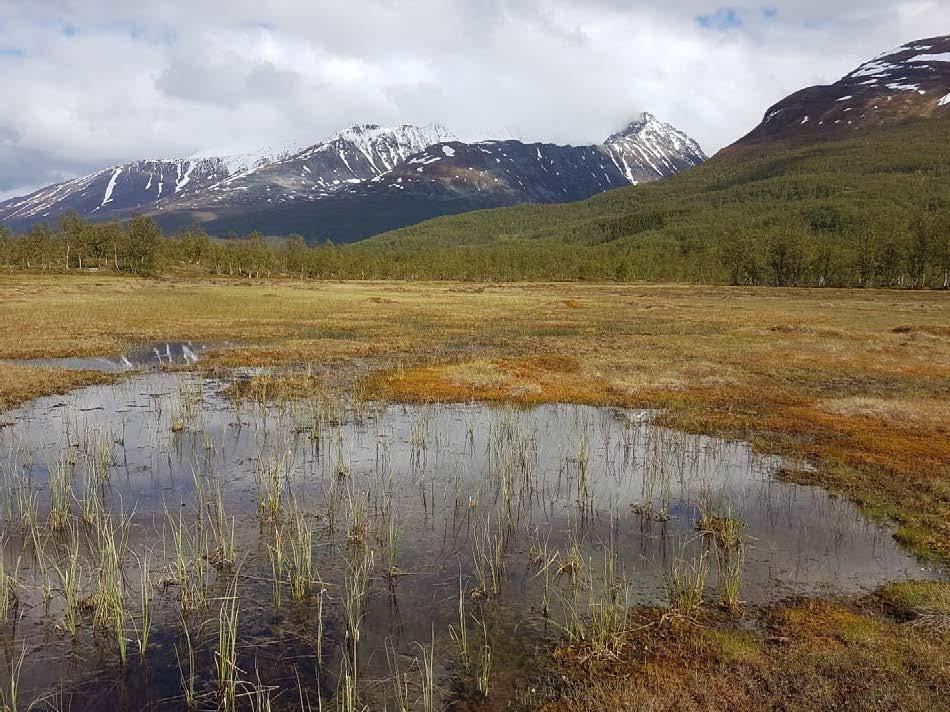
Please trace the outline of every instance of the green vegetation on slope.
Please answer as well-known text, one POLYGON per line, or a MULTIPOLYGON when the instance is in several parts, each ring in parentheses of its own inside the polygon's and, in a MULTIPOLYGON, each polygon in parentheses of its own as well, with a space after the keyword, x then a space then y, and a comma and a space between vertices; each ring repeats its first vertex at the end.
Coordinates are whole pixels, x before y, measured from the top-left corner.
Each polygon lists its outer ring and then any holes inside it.
POLYGON ((945 286, 950 265, 950 122, 930 120, 856 138, 801 146, 789 145, 731 149, 700 167, 661 182, 609 192, 581 203, 553 206, 524 206, 436 219, 376 237, 370 242, 401 255, 430 251, 430 262, 451 261, 452 251, 470 260, 470 271, 510 264, 508 276, 544 276, 552 270, 573 278, 663 279, 751 283, 945 286))
POLYGON ((181 271, 254 277, 283 273, 300 277, 507 280, 639 280, 776 285, 950 287, 950 121, 930 119, 846 140, 837 139, 808 145, 777 145, 730 149, 700 167, 664 181, 609 192, 580 203, 485 210, 431 220, 352 245, 310 247, 297 235, 272 248, 257 234, 245 239, 213 240, 201 231, 188 230, 164 239, 148 218, 135 218, 127 227, 114 223, 91 224, 69 215, 54 230, 42 224, 23 236, 0 235, 0 264, 19 269, 54 271, 93 267, 144 274, 181 271))

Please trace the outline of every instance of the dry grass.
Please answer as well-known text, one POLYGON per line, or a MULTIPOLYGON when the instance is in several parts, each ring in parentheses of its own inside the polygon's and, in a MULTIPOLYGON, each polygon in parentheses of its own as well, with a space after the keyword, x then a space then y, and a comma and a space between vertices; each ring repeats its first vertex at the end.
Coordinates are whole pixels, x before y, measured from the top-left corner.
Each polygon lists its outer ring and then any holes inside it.
POLYGON ((284 402, 292 400, 311 398, 325 392, 324 386, 320 379, 313 375, 292 373, 290 374, 260 375, 236 381, 227 389, 226 393, 231 399, 248 400, 262 402, 284 402))
MULTIPOLYGON (((788 473, 789 477, 816 483, 855 498, 870 512, 899 521, 901 538, 921 551, 950 555, 950 436, 950 294, 938 292, 735 288, 701 286, 544 284, 482 285, 443 283, 330 283, 175 280, 149 281, 110 276, 10 276, 0 286, 0 358, 108 354, 127 346, 168 339, 241 343, 211 356, 210 365, 366 364, 365 388, 370 395, 406 401, 453 401, 475 399, 528 403, 566 401, 666 408, 664 419, 676 427, 750 439, 761 449, 805 457, 818 466, 817 473, 788 473)), ((0 390, 8 402, 69 386, 67 374, 29 379, 2 367, 0 390)))
POLYGON ((92 371, 72 371, 64 369, 26 367, 0 363, 0 411, 25 401, 51 394, 63 393, 81 386, 111 382, 115 376, 92 371))

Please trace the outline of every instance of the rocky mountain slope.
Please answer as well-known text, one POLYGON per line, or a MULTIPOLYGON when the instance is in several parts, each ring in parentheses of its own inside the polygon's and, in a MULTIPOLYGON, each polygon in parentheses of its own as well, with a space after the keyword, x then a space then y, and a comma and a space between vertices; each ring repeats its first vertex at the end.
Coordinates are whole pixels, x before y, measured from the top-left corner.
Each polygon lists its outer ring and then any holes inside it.
POLYGON ((345 185, 362 182, 381 174, 432 143, 456 138, 442 126, 381 128, 377 126, 356 126, 306 148, 265 149, 248 155, 199 157, 173 160, 144 160, 111 167, 83 177, 39 190, 28 196, 0 203, 0 222, 22 223, 52 218, 70 209, 89 218, 126 217, 134 213, 211 206, 218 204, 237 205, 293 198, 299 196, 322 197, 345 185))
POLYGON ((578 200, 617 187, 664 178, 701 163, 706 157, 697 143, 668 124, 662 124, 649 114, 643 114, 639 120, 631 124, 623 131, 613 135, 601 146, 562 146, 551 144, 527 144, 517 141, 489 141, 472 144, 449 142, 432 146, 365 186, 350 190, 355 194, 369 190, 446 190, 458 192, 498 193, 501 201, 506 194, 513 202, 555 203, 578 200))
POLYGON ((671 125, 657 120, 655 116, 646 112, 622 131, 611 135, 603 146, 613 162, 631 184, 635 184, 670 176, 678 172, 695 166, 706 160, 706 156, 697 142, 671 125))
POLYGON ((806 88, 791 95, 769 109, 760 125, 734 145, 743 146, 779 140, 810 140, 841 137, 867 129, 892 125, 909 120, 950 115, 950 35, 912 42, 882 54, 863 64, 834 84, 806 88))
POLYGON ((52 220, 70 209, 90 219, 125 219, 136 213, 152 214, 167 230, 199 223, 213 233, 261 231, 271 235, 297 231, 311 239, 353 240, 432 216, 530 202, 551 203, 583 199, 612 188, 667 177, 706 159, 699 145, 683 133, 645 114, 600 146, 560 146, 509 141, 462 142, 442 126, 384 128, 373 125, 355 126, 307 148, 264 152, 242 157, 207 157, 170 161, 140 161, 113 167, 0 204, 0 222, 20 230, 38 221, 52 220))

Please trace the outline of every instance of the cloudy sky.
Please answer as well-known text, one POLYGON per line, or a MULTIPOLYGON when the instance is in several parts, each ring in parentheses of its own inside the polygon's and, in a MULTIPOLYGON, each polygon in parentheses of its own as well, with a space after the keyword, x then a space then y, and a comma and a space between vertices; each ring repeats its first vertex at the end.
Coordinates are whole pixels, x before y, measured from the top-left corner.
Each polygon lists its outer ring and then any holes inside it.
POLYGON ((718 4, 716 0, 480 0, 148 0, 2 0, 0 14, 0 198, 23 193, 37 186, 135 158, 188 156, 198 152, 232 152, 285 143, 313 143, 336 130, 357 123, 443 123, 465 139, 511 134, 522 139, 572 143, 598 142, 646 109, 695 136, 711 154, 753 128, 769 105, 802 86, 835 81, 865 59, 910 40, 950 33, 950 3, 946 0, 773 0, 764 3, 718 4))

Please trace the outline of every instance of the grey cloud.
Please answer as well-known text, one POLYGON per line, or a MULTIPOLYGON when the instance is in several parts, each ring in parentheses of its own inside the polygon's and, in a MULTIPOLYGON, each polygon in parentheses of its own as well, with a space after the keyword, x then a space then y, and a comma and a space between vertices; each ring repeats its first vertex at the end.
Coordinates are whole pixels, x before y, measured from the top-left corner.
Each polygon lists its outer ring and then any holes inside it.
POLYGON ((352 123, 443 122, 462 135, 482 138, 499 128, 527 139, 572 142, 600 141, 642 110, 650 110, 694 135, 711 152, 750 130, 770 104, 804 85, 833 81, 867 57, 918 37, 950 32, 950 4, 939 0, 782 0, 749 4, 699 0, 667 0, 663 3, 629 0, 435 0, 271 1, 156 0, 146 3, 100 0, 6 0, 0 8, 0 46, 24 50, 28 56, 0 62, 0 83, 10 98, 0 115, 0 193, 139 157, 185 155, 202 150, 238 150, 290 140, 311 142, 352 123), (744 23, 741 29, 703 30, 695 19, 722 6, 734 7, 744 23), (774 19, 762 12, 765 5, 778 10, 774 19))

